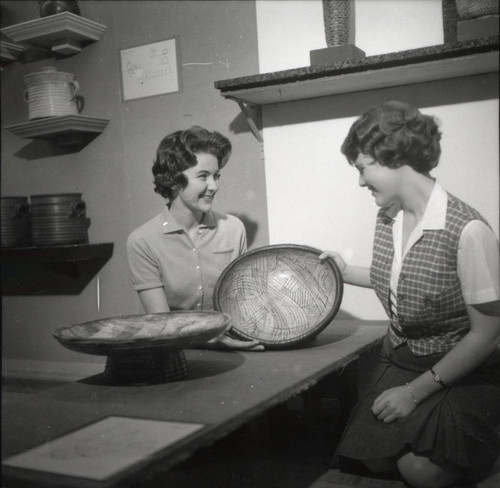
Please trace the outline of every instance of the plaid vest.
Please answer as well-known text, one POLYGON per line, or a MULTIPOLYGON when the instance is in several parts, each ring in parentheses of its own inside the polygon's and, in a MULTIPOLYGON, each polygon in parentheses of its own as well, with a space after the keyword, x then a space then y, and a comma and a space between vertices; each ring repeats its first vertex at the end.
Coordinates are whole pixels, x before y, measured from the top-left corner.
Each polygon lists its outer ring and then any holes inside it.
POLYGON ((470 325, 457 272, 457 258, 459 239, 464 226, 472 220, 480 220, 487 223, 478 212, 457 198, 448 193, 445 230, 424 230, 423 235, 412 247, 404 258, 397 288, 397 316, 392 318, 389 306, 390 280, 394 251, 392 231, 394 220, 386 215, 388 208, 381 208, 378 213, 376 226, 370 277, 376 293, 391 320, 388 335, 394 347, 406 342, 413 353, 418 356, 449 351, 469 331, 470 325))

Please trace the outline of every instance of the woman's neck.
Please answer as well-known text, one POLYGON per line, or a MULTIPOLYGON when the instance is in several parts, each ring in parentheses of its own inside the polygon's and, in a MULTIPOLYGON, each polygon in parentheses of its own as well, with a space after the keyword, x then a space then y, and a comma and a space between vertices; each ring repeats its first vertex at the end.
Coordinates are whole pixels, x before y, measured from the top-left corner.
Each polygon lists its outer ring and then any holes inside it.
POLYGON ((197 229, 203 220, 204 216, 204 213, 200 211, 194 212, 186 206, 176 204, 176 199, 171 204, 169 209, 175 220, 182 228, 189 232, 194 229, 197 229))
POLYGON ((402 188, 404 192, 401 201, 401 206, 405 213, 412 215, 417 222, 420 221, 424 214, 435 184, 435 180, 428 174, 415 173, 408 177, 408 184, 404 184, 402 188))

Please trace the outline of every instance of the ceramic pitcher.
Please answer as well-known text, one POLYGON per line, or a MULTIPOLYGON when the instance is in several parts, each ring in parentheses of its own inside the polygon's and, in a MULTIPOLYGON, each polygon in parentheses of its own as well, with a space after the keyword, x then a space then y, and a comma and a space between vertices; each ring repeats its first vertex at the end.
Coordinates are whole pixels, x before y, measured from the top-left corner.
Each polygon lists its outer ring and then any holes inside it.
POLYGON ((53 116, 78 115, 81 111, 83 107, 83 98, 79 96, 79 85, 73 74, 60 72, 54 67, 45 67, 36 72, 24 76, 24 81, 26 88, 24 92, 24 98, 29 107, 29 120, 40 118, 53 116))
POLYGON ((45 0, 43 1, 39 1, 40 16, 44 17, 56 14, 63 12, 70 12, 80 16, 80 11, 76 0, 45 0))

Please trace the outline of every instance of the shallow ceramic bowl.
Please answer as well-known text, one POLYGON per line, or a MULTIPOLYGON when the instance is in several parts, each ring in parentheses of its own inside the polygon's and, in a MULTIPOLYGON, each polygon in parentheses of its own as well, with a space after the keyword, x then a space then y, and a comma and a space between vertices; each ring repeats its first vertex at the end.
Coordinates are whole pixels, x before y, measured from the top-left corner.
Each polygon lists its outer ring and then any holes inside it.
POLYGON ((230 326, 230 316, 224 313, 218 312, 174 311, 166 313, 125 316, 95 320, 57 329, 53 335, 66 348, 79 352, 97 355, 132 354, 139 352, 153 352, 159 350, 179 350, 200 345, 226 331, 230 326))
POLYGON ((280 349, 289 348, 314 339, 332 320, 339 309, 343 293, 343 282, 340 270, 332 259, 327 259, 323 264, 319 260, 320 250, 311 247, 291 244, 265 246, 248 252, 228 265, 217 281, 214 292, 214 308, 232 316, 232 327, 231 332, 244 339, 252 339, 260 341, 268 349, 280 349))

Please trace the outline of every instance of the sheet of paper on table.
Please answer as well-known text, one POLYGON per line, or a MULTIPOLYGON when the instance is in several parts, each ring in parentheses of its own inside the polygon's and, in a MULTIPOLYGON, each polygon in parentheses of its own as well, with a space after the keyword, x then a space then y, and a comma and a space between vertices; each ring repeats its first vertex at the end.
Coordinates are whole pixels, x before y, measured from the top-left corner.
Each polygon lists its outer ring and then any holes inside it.
POLYGON ((186 437, 203 427, 203 424, 151 420, 125 417, 111 416, 78 430, 4 460, 2 464, 6 466, 46 472, 102 481, 186 437))

